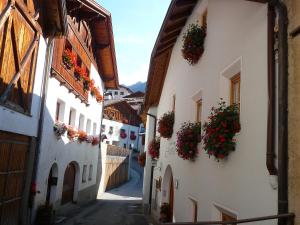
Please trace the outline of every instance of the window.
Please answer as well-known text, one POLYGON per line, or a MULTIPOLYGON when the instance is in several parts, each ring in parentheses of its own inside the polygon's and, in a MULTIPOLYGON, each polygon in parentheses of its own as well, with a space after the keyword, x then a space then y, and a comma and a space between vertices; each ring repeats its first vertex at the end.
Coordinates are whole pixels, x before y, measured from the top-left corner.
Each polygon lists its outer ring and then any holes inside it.
POLYGON ((236 221, 237 220, 236 216, 230 215, 224 212, 221 212, 221 217, 222 221, 226 222, 231 221, 236 221))
POLYGON ((69 119, 68 124, 73 127, 75 127, 75 122, 76 114, 76 110, 71 108, 69 114, 69 119))
POLYGON ((201 99, 197 101, 196 102, 196 122, 201 122, 202 114, 202 99, 201 99))
POLYGON ((188 198, 191 200, 192 206, 192 216, 191 214, 192 218, 192 222, 197 222, 198 218, 198 205, 197 201, 191 198, 188 198))
POLYGON ((124 92, 120 92, 120 95, 124 95, 124 92))
POLYGON ((238 73, 238 74, 234 76, 230 79, 230 84, 231 82, 230 87, 231 85, 230 90, 230 102, 231 106, 233 104, 237 104, 240 109, 240 73, 238 73))
POLYGON ((175 113, 176 101, 176 95, 173 95, 172 108, 172 109, 175 113))
POLYGON ((116 91, 113 93, 116 95, 118 95, 118 92, 116 91))
POLYGON ((83 115, 81 114, 80 113, 79 120, 79 124, 78 129, 82 131, 83 129, 84 131, 84 119, 85 119, 83 115))
POLYGON ((85 183, 86 181, 87 169, 87 165, 84 165, 83 168, 82 179, 82 183, 85 183))
POLYGON ((202 15, 201 18, 202 16, 201 20, 202 22, 201 26, 202 24, 202 28, 203 26, 206 30, 207 26, 207 20, 208 10, 206 9, 202 15))
POLYGON ((123 148, 126 148, 127 147, 126 144, 123 144, 123 148))
POLYGON ((101 126, 101 132, 105 132, 106 127, 103 123, 101 126))
POLYGON ((89 119, 87 120, 86 129, 86 133, 89 134, 91 133, 91 120, 89 119))
POLYGON ((113 127, 111 125, 109 128, 109 134, 113 134, 113 127))
POLYGON ((58 100, 56 104, 55 120, 58 121, 59 121, 63 122, 64 120, 64 119, 65 103, 60 100, 58 100))
POLYGON ((93 169, 93 165, 90 165, 89 168, 89 175, 88 180, 91 181, 92 179, 93 169))
POLYGON ((135 135, 135 131, 130 131, 130 135, 135 135))
POLYGON ((93 123, 93 135, 96 135, 97 131, 97 123, 93 123))

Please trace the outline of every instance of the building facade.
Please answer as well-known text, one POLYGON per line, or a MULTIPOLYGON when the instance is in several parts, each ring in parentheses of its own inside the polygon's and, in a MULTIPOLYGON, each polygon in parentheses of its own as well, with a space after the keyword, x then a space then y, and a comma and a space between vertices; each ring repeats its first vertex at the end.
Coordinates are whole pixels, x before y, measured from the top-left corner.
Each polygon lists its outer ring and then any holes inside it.
POLYGON ((36 194, 34 200, 34 211, 45 204, 52 205, 53 209, 59 211, 66 209, 72 203, 83 204, 96 198, 101 176, 100 134, 103 106, 103 89, 118 88, 118 80, 111 19, 110 13, 93 1, 66 1, 68 33, 65 37, 54 39, 50 53, 51 57, 47 75, 48 79, 41 133, 41 142, 38 147, 38 158, 37 173, 35 178, 36 188, 36 194))
MULTIPOLYGON (((282 212, 278 201, 282 178, 277 171, 282 171, 277 162, 282 162, 280 156, 277 152, 280 148, 281 138, 278 134, 278 115, 281 116, 277 109, 278 100, 272 98, 280 92, 279 88, 269 88, 272 82, 278 83, 276 67, 274 43, 274 28, 278 28, 274 18, 273 5, 268 4, 264 1, 254 1, 232 0, 221 1, 215 0, 187 2, 174 0, 171 3, 152 53, 147 84, 145 103, 145 109, 148 114, 146 129, 146 147, 154 137, 159 135, 156 129, 157 120, 166 112, 173 111, 176 115, 171 139, 160 138, 160 158, 154 162, 147 153, 144 182, 144 204, 150 205, 152 214, 157 218, 159 217, 159 206, 167 202, 170 207, 171 220, 175 222, 216 221, 226 221, 272 215, 282 212), (178 144, 176 135, 184 122, 199 122, 203 125, 209 119, 212 107, 217 107, 221 98, 228 105, 234 103, 239 106, 239 117, 241 129, 235 137, 236 145, 235 151, 224 159, 215 160, 204 151, 204 145, 203 141, 198 144, 198 154, 194 161, 184 160, 178 156, 176 144, 178 144), (204 51, 198 63, 191 65, 182 57, 182 49, 184 36, 191 24, 199 24, 205 31, 204 51)), ((260 224, 275 224, 277 221, 267 221, 260 224)))
POLYGON ((1 13, 0 24, 0 114, 0 196, 0 203, 1 207, 0 216, 0 225, 9 224, 14 225, 27 223, 32 205, 31 197, 31 183, 34 172, 34 168, 36 160, 36 146, 38 142, 39 134, 38 132, 40 123, 42 95, 44 87, 45 78, 44 73, 44 66, 49 58, 47 56, 51 40, 54 36, 61 36, 65 34, 66 30, 65 22, 66 22, 64 1, 42 1, 39 5, 34 1, 0 1, 0 8, 1 13))

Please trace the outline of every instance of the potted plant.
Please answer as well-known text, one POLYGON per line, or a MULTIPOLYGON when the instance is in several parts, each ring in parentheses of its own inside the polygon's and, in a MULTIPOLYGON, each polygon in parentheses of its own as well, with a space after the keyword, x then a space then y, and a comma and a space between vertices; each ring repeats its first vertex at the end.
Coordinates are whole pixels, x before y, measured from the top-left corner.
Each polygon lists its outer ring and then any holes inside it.
POLYGON ((167 203, 162 203, 162 204, 160 208, 160 216, 159 221, 163 223, 170 222, 171 222, 170 213, 170 205, 167 203))
POLYGON ((99 137, 94 136, 92 141, 92 145, 95 146, 99 144, 99 137))
POLYGON ((133 133, 131 133, 130 136, 130 140, 134 141, 135 139, 136 141, 136 135, 133 133))
POLYGON ((64 60, 62 60, 65 67, 70 70, 71 69, 76 65, 76 54, 72 52, 73 51, 69 49, 65 49, 63 53, 62 58, 64 60))
POLYGON ((214 156, 219 162, 219 159, 223 159, 228 156, 230 152, 235 151, 235 147, 236 145, 234 137, 240 130, 239 114, 239 110, 237 105, 233 105, 227 106, 225 102, 221 101, 216 108, 212 107, 210 115, 208 121, 204 124, 203 129, 203 147, 206 152, 209 156, 214 156))
POLYGON ((177 134, 176 150, 179 157, 183 158, 185 160, 192 160, 196 157, 198 150, 197 146, 198 144, 201 140, 201 124, 199 123, 193 123, 189 122, 187 123, 183 123, 183 124, 177 134))
POLYGON ((148 150, 149 153, 152 158, 153 159, 157 159, 159 158, 160 150, 160 138, 158 137, 154 139, 149 143, 148 150))
POLYGON ((160 133, 161 137, 167 138, 170 139, 173 133, 174 117, 174 113, 173 111, 165 113, 159 120, 158 123, 158 132, 160 133))
POLYGON ((67 130, 67 126, 63 123, 58 121, 56 122, 55 123, 53 127, 53 130, 55 134, 58 139, 61 138, 62 134, 63 136, 67 130))
POLYGON ((196 64, 202 55, 204 51, 204 43, 206 35, 206 28, 202 27, 197 24, 190 24, 188 29, 185 34, 184 32, 183 39, 182 54, 183 58, 187 60, 190 65, 192 65, 196 64))
POLYGON ((127 135, 124 129, 121 129, 120 134, 120 136, 122 139, 126 139, 127 137, 127 135))
POLYGON ((74 127, 69 126, 67 129, 67 137, 68 137, 70 141, 73 141, 77 136, 77 132, 72 128, 74 127))
POLYGON ((77 139, 79 143, 81 143, 85 141, 87 141, 87 139, 88 137, 86 132, 82 131, 78 131, 78 135, 77 139))
POLYGON ((146 154, 144 151, 142 154, 141 152, 138 156, 138 162, 141 167, 144 167, 145 166, 146 158, 146 154))

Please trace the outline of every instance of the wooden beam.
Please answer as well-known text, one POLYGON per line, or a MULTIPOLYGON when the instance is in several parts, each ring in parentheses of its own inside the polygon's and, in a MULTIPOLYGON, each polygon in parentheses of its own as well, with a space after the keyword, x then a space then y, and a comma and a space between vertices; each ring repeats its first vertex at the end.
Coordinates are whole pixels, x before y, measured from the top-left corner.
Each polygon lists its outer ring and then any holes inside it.
POLYGON ((172 32, 179 29, 179 28, 182 29, 182 28, 185 24, 186 22, 186 18, 184 18, 180 20, 179 21, 174 23, 174 24, 167 26, 165 30, 164 31, 165 33, 172 32))
POLYGON ((197 0, 180 0, 176 2, 176 5, 177 7, 190 6, 190 5, 193 6, 199 1, 197 0))
POLYGON ((163 48, 156 52, 155 57, 161 54, 167 50, 173 47, 175 43, 171 44, 170 45, 163 48))
POLYGON ((165 46, 169 46, 171 44, 175 44, 177 38, 178 37, 174 38, 164 43, 160 43, 157 48, 157 50, 158 52, 160 48, 164 48, 165 46))
POLYGON ((171 15, 170 20, 172 21, 184 18, 184 17, 188 17, 191 13, 192 12, 192 8, 187 9, 189 10, 185 10, 179 13, 178 13, 171 15))
POLYGON ((175 32, 173 32, 170 34, 166 35, 162 38, 160 40, 161 43, 165 42, 174 38, 177 38, 180 33, 180 30, 179 30, 175 32))
POLYGON ((293 38, 299 35, 300 33, 300 25, 294 29, 290 32, 290 36, 293 38))
POLYGON ((95 48, 98 50, 100 50, 110 47, 110 44, 108 43, 101 44, 97 43, 95 43, 95 48))

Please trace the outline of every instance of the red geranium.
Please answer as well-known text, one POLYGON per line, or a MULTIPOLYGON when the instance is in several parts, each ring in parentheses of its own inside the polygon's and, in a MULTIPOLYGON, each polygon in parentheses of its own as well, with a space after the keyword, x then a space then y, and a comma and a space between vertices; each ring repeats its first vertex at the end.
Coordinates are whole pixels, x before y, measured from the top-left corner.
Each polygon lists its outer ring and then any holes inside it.
POLYGON ((157 159, 159 158, 160 150, 160 138, 157 138, 153 139, 150 143, 148 147, 148 151, 150 155, 152 158, 153 159, 157 159))
POLYGON ((208 122, 205 123, 203 127, 203 146, 205 150, 209 156, 213 155, 217 159, 222 159, 229 155, 230 151, 235 151, 235 145, 236 145, 234 137, 240 130, 239 114, 239 110, 237 105, 226 106, 226 104, 224 101, 220 101, 218 109, 213 107, 208 122))
POLYGON ((181 128, 177 133, 176 151, 177 151, 179 157, 183 158, 184 160, 189 159, 187 160, 192 160, 196 157, 198 150, 197 146, 198 144, 201 140, 201 124, 199 123, 184 123, 181 127, 181 128))
POLYGON ((76 54, 72 52, 73 51, 69 49, 65 49, 62 56, 64 65, 69 69, 73 68, 76 64, 77 60, 76 54))
POLYGON ((174 117, 174 111, 166 113, 159 119, 158 124, 158 131, 162 137, 170 139, 173 133, 174 117))

